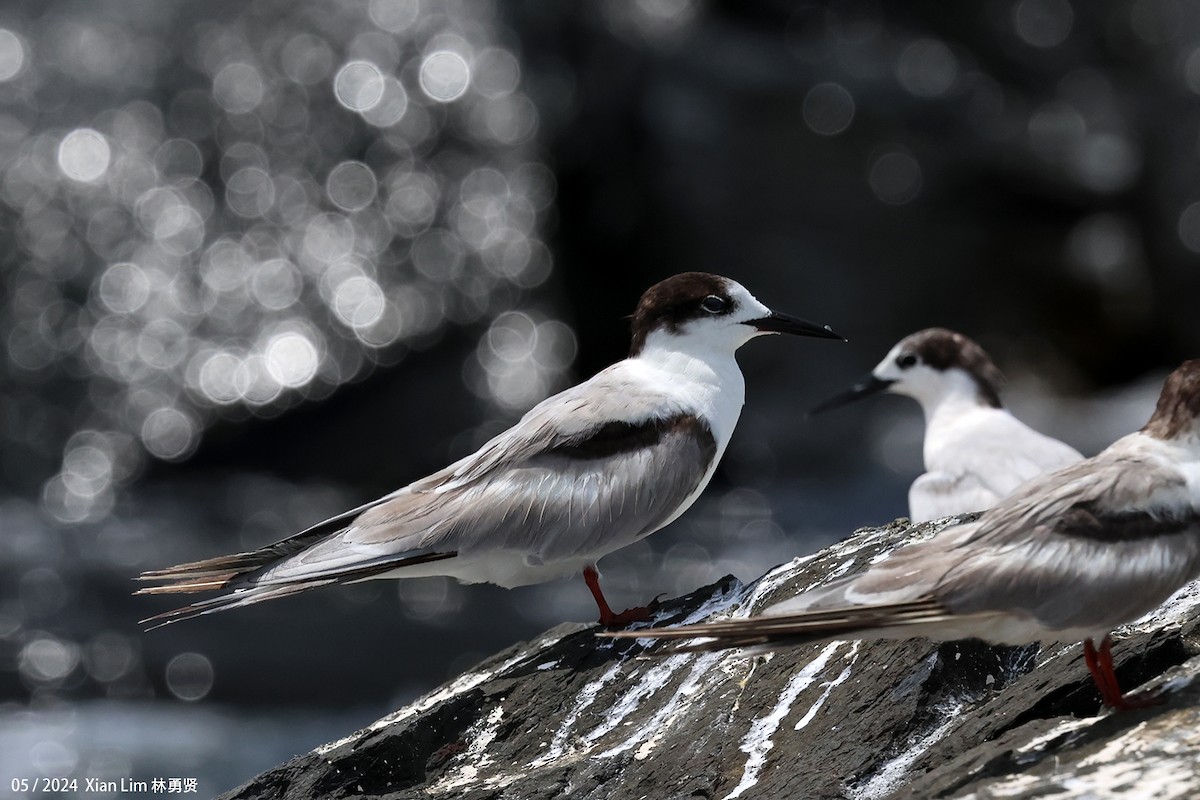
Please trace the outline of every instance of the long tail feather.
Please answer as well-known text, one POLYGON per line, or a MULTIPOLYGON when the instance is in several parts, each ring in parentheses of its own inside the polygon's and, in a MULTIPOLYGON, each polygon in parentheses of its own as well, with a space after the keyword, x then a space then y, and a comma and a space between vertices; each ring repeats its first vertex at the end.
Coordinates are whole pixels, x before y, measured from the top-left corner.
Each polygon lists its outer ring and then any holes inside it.
MULTIPOLYGON (((168 594, 210 591, 228 588, 236 578, 243 582, 227 594, 201 601, 141 620, 142 624, 153 623, 149 630, 179 621, 291 595, 328 585, 350 583, 368 579, 394 570, 456 557, 457 553, 452 551, 441 553, 425 553, 414 556, 394 558, 342 569, 337 572, 289 582, 254 584, 252 575, 247 583, 245 572, 192 571, 190 563, 158 571, 165 579, 178 581, 170 584, 140 589, 133 594, 168 594)), ((230 556, 223 559, 233 559, 237 556, 230 556)), ((222 559, 211 559, 214 563, 222 559)))
POLYGON ((179 593, 189 593, 218 590, 224 587, 235 577, 240 573, 234 572, 214 573, 208 575, 191 578, 181 578, 178 582, 159 586, 144 587, 134 592, 135 595, 145 595, 179 593))
POLYGON ((231 554, 193 562, 187 562, 162 569, 143 572, 136 579, 140 581, 175 582, 184 583, 199 579, 213 579, 219 577, 231 577, 248 573, 274 563, 288 556, 302 551, 305 548, 299 545, 285 548, 277 543, 254 551, 231 554))
POLYGON ((618 638, 646 638, 667 640, 698 639, 710 639, 671 649, 667 653, 691 652, 739 647, 767 646, 771 648, 796 645, 833 638, 852 637, 854 633, 874 629, 933 623, 950 619, 952 615, 935 599, 923 599, 915 601, 886 605, 850 607, 774 616, 768 615, 675 627, 642 629, 599 633, 599 636, 618 638))
MULTIPOLYGON (((305 550, 329 536, 344 529, 357 515, 388 498, 384 497, 326 520, 289 537, 252 551, 231 554, 175 565, 167 568, 143 572, 136 580, 148 581, 190 583, 193 579, 223 577, 230 573, 234 576, 247 574, 305 550)), ((203 591, 213 587, 204 586, 192 590, 180 588, 176 591, 203 591)))
POLYGON ((239 590, 232 593, 200 601, 141 620, 139 624, 148 625, 147 632, 173 623, 214 613, 296 594, 336 582, 332 580, 322 580, 277 586, 265 586, 239 590))

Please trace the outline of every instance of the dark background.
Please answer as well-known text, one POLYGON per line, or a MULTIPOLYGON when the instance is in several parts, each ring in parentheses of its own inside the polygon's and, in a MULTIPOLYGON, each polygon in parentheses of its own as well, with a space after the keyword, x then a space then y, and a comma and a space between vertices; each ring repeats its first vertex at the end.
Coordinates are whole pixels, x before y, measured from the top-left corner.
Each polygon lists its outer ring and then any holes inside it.
POLYGON ((1180 2, 793 3, 638 0, 590 3, 244 2, 9 2, 0 11, 0 662, 0 782, 20 775, 195 776, 211 795, 296 752, 350 732, 502 648, 564 620, 591 621, 596 611, 580 580, 510 591, 432 579, 330 590, 142 634, 136 621, 168 605, 128 594, 139 571, 266 543, 419 477, 468 452, 542 398, 624 356, 628 314, 649 284, 684 269, 731 275, 770 306, 834 326, 851 344, 771 339, 744 349, 748 403, 722 469, 698 505, 667 531, 605 560, 609 598, 622 607, 689 590, 731 571, 744 579, 850 532, 904 514, 906 485, 920 470, 920 416, 913 403, 886 398, 809 423, 802 411, 866 372, 903 335, 936 323, 977 337, 1011 379, 1005 397, 1019 416, 1091 454, 1146 420, 1163 373, 1198 349, 1200 19, 1180 2))

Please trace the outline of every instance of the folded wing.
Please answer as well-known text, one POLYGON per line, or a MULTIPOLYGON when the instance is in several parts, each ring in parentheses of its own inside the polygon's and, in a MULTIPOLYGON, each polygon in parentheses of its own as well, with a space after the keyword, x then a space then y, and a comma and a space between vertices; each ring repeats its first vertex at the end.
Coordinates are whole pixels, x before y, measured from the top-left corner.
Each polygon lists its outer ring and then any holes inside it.
POLYGON ((965 555, 943 573, 934 594, 956 613, 972 613, 985 609, 1025 613, 1049 630, 1088 629, 1107 630, 1152 610, 1188 581, 1200 576, 1200 518, 1188 495, 1186 478, 1178 469, 1153 458, 1124 455, 1102 455, 1025 486, 1017 494, 981 518, 973 536, 960 544, 958 552, 965 555))
POLYGON ((667 629, 635 631, 613 635, 676 639, 713 638, 685 649, 713 649, 738 646, 781 646, 825 639, 904 635, 986 636, 990 626, 1017 619, 1034 640, 1054 631, 1108 631, 1155 608, 1186 583, 1200 577, 1200 517, 1188 496, 1186 476, 1162 459, 1111 452, 1067 468, 1027 486, 972 523, 947 528, 928 541, 903 548, 858 576, 850 576, 774 605, 756 617, 667 629))
POLYGON ((484 445, 474 454, 429 477, 264 548, 145 573, 141 578, 164 583, 142 593, 182 593, 225 589, 232 593, 163 615, 167 622, 285 595, 324 585, 367 579, 387 573, 401 575, 404 569, 444 561, 444 574, 455 574, 454 562, 506 550, 521 554, 532 565, 603 555, 659 528, 701 487, 716 457, 716 445, 705 423, 684 411, 663 407, 651 393, 616 381, 603 392, 570 390, 535 407, 517 425, 484 445))

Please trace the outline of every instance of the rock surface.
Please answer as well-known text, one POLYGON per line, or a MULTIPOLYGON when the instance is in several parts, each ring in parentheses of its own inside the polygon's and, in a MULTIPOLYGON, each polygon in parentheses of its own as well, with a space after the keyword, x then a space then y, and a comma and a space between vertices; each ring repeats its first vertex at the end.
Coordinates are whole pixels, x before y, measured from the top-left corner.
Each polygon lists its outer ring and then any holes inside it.
MULTIPOLYGON (((1166 702, 1153 708, 1117 714, 1103 711, 1082 659, 1082 646, 998 648, 975 642, 829 642, 758 657, 737 651, 644 658, 646 641, 597 640, 593 626, 566 625, 495 655, 458 679, 363 730, 282 765, 226 795, 230 798, 442 797, 447 798, 728 798, 1133 797, 1180 798, 1200 796, 1200 604, 1200 585, 1192 584, 1149 617, 1116 631, 1115 664, 1123 687, 1164 686, 1166 702)), ((833 547, 776 568, 747 586, 730 577, 663 606, 654 626, 749 614, 780 598, 863 567, 901 544, 933 534, 944 521, 912 526, 901 520, 885 528, 863 529, 833 547)))

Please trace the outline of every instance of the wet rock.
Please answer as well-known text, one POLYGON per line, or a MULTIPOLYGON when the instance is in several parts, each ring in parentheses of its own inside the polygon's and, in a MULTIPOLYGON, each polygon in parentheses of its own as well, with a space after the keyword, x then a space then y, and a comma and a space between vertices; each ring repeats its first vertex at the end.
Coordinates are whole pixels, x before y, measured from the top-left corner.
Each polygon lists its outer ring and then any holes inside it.
MULTIPOLYGON (((732 652, 645 657, 645 642, 596 639, 593 626, 566 625, 500 653, 445 686, 368 727, 268 772, 226 796, 232 798, 444 797, 449 798, 843 798, 1193 796, 1200 794, 1200 661, 1200 585, 1191 585, 1151 616, 1117 631, 1114 656, 1123 687, 1164 686, 1166 701, 1155 708, 1118 714, 1103 711, 1077 645, 1047 649, 990 647, 977 642, 828 642, 763 656, 732 652)), ((746 615, 782 597, 867 565, 898 545, 933 534, 944 522, 912 526, 901 520, 885 528, 863 529, 833 547, 776 568, 747 586, 730 577, 664 605, 654 625, 693 622, 715 616, 746 615)))

